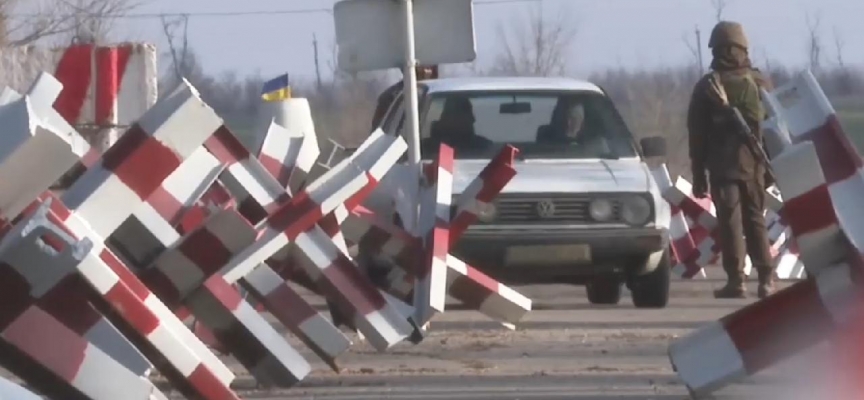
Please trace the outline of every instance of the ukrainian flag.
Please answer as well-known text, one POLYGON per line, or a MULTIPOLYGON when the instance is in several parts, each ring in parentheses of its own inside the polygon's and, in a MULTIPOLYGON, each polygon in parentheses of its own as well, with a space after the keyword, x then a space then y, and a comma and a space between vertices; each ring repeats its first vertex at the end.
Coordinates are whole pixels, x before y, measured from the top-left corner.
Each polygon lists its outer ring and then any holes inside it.
POLYGON ((263 86, 262 93, 261 95, 263 100, 268 102, 281 101, 291 97, 288 74, 286 73, 267 82, 263 86))

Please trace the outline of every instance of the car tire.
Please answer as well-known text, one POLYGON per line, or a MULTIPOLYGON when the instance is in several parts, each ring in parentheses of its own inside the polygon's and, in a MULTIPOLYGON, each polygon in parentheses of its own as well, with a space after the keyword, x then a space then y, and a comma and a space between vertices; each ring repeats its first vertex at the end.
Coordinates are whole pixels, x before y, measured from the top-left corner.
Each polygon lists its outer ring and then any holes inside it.
POLYGON ((631 292, 632 300, 635 307, 640 308, 664 308, 667 306, 670 294, 671 272, 670 260, 668 251, 665 251, 657 267, 651 272, 643 275, 631 277, 628 286, 631 292))
POLYGON ((598 277, 586 284, 586 291, 589 302, 598 305, 614 305, 619 303, 622 295, 622 284, 621 280, 615 277, 598 277))

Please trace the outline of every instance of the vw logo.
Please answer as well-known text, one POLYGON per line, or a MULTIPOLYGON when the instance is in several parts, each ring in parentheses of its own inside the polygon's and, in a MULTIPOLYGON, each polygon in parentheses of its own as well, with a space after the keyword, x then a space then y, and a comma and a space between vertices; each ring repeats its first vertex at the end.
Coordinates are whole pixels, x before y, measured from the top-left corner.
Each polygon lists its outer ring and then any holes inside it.
POLYGON ((550 218, 554 216, 555 212, 555 207, 554 203, 550 200, 544 200, 536 203, 536 211, 539 217, 544 218, 550 218))

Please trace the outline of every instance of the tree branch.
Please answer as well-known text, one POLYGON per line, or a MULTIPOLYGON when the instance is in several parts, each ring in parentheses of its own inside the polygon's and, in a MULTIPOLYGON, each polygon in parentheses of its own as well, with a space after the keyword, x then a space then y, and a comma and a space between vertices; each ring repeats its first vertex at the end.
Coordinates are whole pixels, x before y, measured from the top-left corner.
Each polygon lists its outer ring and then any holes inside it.
POLYGON ((726 0, 710 0, 715 13, 715 17, 718 22, 722 20, 724 12, 727 6, 726 0))
POLYGON ((569 13, 564 10, 556 11, 557 19, 549 19, 539 7, 528 14, 527 20, 509 24, 505 27, 502 23, 497 28, 499 35, 499 50, 490 72, 498 75, 547 76, 565 73, 567 67, 570 49, 577 32, 569 13))
POLYGON ((836 58, 838 66, 842 69, 846 68, 844 57, 845 40, 839 33, 835 25, 833 31, 834 41, 836 53, 836 58))
POLYGON ((143 4, 145 0, 47 0, 43 1, 33 0, 26 0, 28 8, 26 13, 21 9, 25 3, 21 0, 0 0, 0 13, 6 17, 6 42, 13 46, 27 45, 41 40, 56 39, 73 42, 96 42, 106 40, 116 21, 116 17, 124 15, 143 4), (19 11, 23 12, 19 15, 15 14, 19 11))
POLYGON ((811 70, 816 71, 820 68, 822 55, 822 43, 820 34, 821 18, 821 13, 817 12, 814 17, 810 12, 805 14, 805 20, 807 24, 809 36, 808 37, 808 54, 809 66, 811 70))

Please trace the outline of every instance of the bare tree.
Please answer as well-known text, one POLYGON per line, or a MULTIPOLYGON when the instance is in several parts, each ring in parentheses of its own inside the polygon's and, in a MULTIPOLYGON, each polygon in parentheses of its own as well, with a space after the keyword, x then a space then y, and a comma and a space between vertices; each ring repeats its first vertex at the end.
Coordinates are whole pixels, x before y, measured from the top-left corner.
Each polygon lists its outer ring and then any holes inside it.
POLYGON ((565 74, 569 63, 569 55, 577 32, 572 16, 566 9, 562 9, 555 13, 557 19, 546 18, 541 5, 528 14, 528 20, 506 26, 500 25, 498 27, 501 49, 490 72, 497 75, 513 75, 544 76, 561 75, 565 74))
POLYGON ((37 41, 53 39, 78 42, 97 42, 106 40, 118 17, 122 17, 142 4, 144 0, 0 0, 0 38, 4 44, 15 46, 26 45, 37 41))
POLYGON ((188 34, 188 27, 189 15, 184 15, 179 18, 170 18, 166 16, 161 16, 161 21, 168 45, 168 51, 171 61, 173 67, 174 79, 179 81, 189 70, 187 63, 189 57, 188 34))
POLYGON ((718 22, 722 20, 724 12, 727 6, 726 0, 711 0, 711 4, 715 13, 715 17, 718 22))
POLYGON ((846 67, 843 56, 844 56, 845 41, 843 37, 839 33, 835 26, 833 33, 834 37, 834 41, 836 53, 836 58, 837 64, 841 69, 845 69, 846 67))
POLYGON ((101 43, 107 41, 110 33, 116 23, 118 17, 125 15, 142 4, 142 0, 56 0, 62 7, 61 11, 74 15, 74 21, 73 40, 91 43, 101 43))
POLYGON ((704 71, 704 67, 702 51, 701 47, 702 43, 701 36, 701 32, 698 26, 696 26, 694 32, 694 37, 692 42, 690 39, 690 35, 686 33, 682 34, 682 40, 687 47, 691 54, 693 58, 693 62, 694 68, 697 68, 700 73, 704 71))
POLYGON ((805 15, 808 31, 808 40, 807 44, 808 56, 808 65, 811 70, 818 71, 821 65, 822 53, 822 43, 820 34, 821 14, 817 12, 814 16, 808 13, 805 15))

